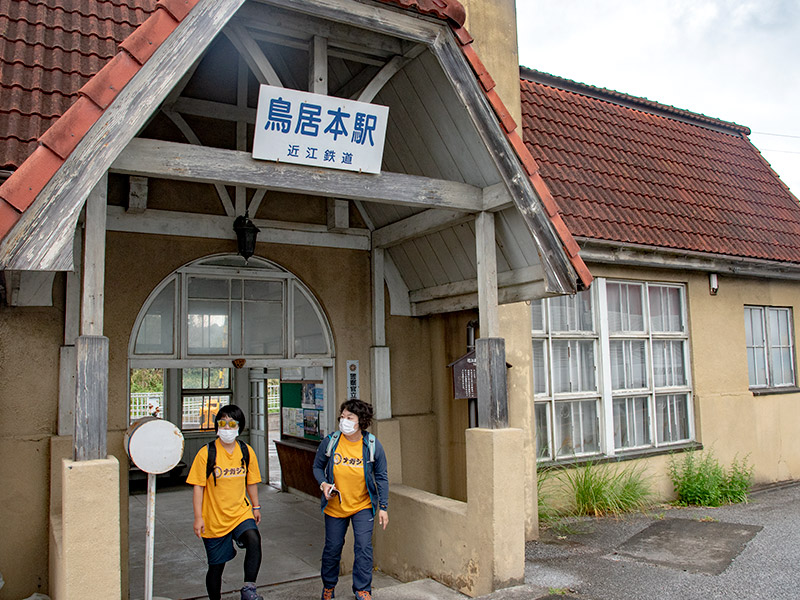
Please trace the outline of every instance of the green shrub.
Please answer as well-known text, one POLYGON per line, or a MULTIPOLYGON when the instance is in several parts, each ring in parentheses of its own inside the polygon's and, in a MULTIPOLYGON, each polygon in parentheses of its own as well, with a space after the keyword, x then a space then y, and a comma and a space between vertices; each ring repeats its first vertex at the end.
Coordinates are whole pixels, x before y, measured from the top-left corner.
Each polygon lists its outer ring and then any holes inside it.
POLYGON ((740 462, 735 459, 727 473, 709 450, 701 458, 694 450, 685 453, 680 461, 673 454, 670 458, 669 472, 677 498, 678 505, 716 506, 729 503, 746 502, 749 489, 752 483, 753 467, 744 459, 740 462))
POLYGON ((597 465, 590 462, 574 468, 565 468, 558 474, 574 504, 574 513, 578 515, 592 515, 617 514, 644 509, 649 503, 651 492, 650 485, 641 468, 633 464, 625 468, 609 463, 597 465))

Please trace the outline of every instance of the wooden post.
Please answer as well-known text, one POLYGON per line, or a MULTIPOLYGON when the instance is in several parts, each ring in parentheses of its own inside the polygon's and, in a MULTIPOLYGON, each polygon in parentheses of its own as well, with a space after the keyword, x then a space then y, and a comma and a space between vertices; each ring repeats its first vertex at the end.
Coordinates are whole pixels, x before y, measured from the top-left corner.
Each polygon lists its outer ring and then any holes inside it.
POLYGON ((478 426, 482 428, 496 429, 508 427, 507 379, 505 353, 505 343, 503 338, 482 338, 476 339, 476 356, 478 404, 478 426))
POLYGON ((108 386, 108 337, 81 335, 76 341, 77 370, 76 379, 76 396, 73 453, 73 457, 75 461, 105 459, 107 452, 107 408, 108 386))
POLYGON ((371 397, 376 419, 382 420, 392 418, 391 401, 390 350, 386 345, 385 324, 385 293, 384 289, 385 271, 385 251, 380 248, 372 247, 372 286, 373 344, 371 350, 371 397))
POLYGON ((479 314, 480 337, 497 337, 499 333, 497 278, 497 270, 494 214, 489 212, 479 212, 475 220, 479 314))
POLYGON ((89 195, 86 202, 82 304, 80 334, 75 343, 77 364, 74 421, 73 456, 76 461, 106 458, 107 448, 108 358, 108 339, 103 336, 103 321, 106 219, 107 176, 103 176, 89 195))

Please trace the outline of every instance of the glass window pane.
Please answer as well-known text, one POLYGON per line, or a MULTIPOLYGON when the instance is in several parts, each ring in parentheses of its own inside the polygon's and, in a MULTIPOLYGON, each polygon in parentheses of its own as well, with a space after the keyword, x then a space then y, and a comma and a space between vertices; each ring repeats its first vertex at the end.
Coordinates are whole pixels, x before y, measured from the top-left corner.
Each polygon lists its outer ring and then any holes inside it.
POLYGON ((533 340, 533 378, 534 394, 542 394, 547 393, 547 368, 545 347, 546 345, 546 340, 533 340))
POLYGON ((187 326, 188 350, 189 354, 228 354, 228 301, 200 300, 189 300, 188 305, 187 326))
POLYGON ((645 340, 611 340, 610 345, 610 356, 612 380, 612 389, 616 390, 627 389, 639 389, 648 387, 646 363, 645 340))
POLYGON ((649 288, 649 295, 651 330, 655 332, 680 332, 684 330, 683 319, 683 314, 680 288, 664 286, 651 286, 649 288))
POLYGON ((609 328, 612 333, 632 331, 644 331, 644 320, 642 298, 643 286, 639 284, 617 283, 608 283, 607 288, 607 300, 608 306, 609 328))
POLYGON ((283 302, 283 285, 281 281, 244 280, 244 300, 250 300, 283 302))
POLYGON ((283 355, 283 309, 282 304, 273 302, 246 302, 244 306, 243 321, 243 342, 245 354, 262 355, 283 355))
POLYGON ((206 430, 214 428, 214 421, 217 413, 221 407, 230 404, 231 399, 231 395, 194 395, 183 397, 181 424, 182 429, 206 430))
POLYGON ((328 352, 327 344, 323 324, 317 315, 308 299, 299 288, 294 287, 294 352, 299 355, 310 354, 324 354, 328 352))
POLYGON ((560 402, 556 403, 556 424, 555 439, 557 448, 556 453, 558 457, 597 452, 599 448, 599 439, 597 411, 597 400, 588 400, 586 401, 560 402))
POLYGON ((545 330, 544 325, 544 300, 539 299, 531 302, 531 325, 533 331, 541 332, 545 330))
POLYGON ((593 331, 593 325, 591 301, 591 295, 589 291, 585 291, 572 296, 562 296, 551 298, 549 302, 551 325, 553 331, 584 331, 588 332, 593 331))
POLYGON ((172 281, 157 295, 148 308, 139 328, 136 339, 134 350, 135 354, 174 354, 174 331, 175 281, 172 281))
POLYGON ((553 381, 554 393, 564 393, 596 390, 594 352, 594 342, 590 340, 553 340, 552 344, 553 362, 553 381))
POLYGON ((188 297, 199 299, 223 299, 227 300, 229 297, 229 281, 226 279, 204 278, 196 277, 189 277, 188 284, 188 297))
POLYGON ((130 370, 130 391, 129 424, 145 416, 165 417, 164 408, 164 369, 150 368, 130 370))
POLYGON ((647 396, 640 396, 631 398, 616 398, 613 402, 613 412, 615 448, 619 449, 645 446, 650 444, 649 405, 647 396))
POLYGON ((653 356, 654 386, 659 387, 686 385, 686 377, 684 363, 684 345, 683 341, 670 340, 653 340, 653 356))
POLYGON ((549 419, 548 415, 549 409, 549 404, 543 403, 535 403, 535 425, 536 445, 537 459, 550 459, 549 429, 549 419))
POLYGON ((688 405, 688 394, 676 394, 674 395, 656 395, 656 427, 658 443, 668 443, 689 440, 688 405))

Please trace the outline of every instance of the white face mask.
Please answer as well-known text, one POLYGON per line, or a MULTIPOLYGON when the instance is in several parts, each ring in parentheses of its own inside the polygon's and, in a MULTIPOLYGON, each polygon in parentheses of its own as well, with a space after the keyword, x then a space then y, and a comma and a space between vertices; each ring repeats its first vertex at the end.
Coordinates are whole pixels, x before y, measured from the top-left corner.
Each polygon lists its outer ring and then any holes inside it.
POLYGON ((339 423, 339 428, 342 433, 346 435, 352 435, 356 430, 357 424, 349 419, 344 418, 340 418, 339 423))
POLYGON ((220 428, 218 431, 218 435, 222 442, 230 444, 230 443, 234 442, 238 434, 238 429, 224 429, 220 428))

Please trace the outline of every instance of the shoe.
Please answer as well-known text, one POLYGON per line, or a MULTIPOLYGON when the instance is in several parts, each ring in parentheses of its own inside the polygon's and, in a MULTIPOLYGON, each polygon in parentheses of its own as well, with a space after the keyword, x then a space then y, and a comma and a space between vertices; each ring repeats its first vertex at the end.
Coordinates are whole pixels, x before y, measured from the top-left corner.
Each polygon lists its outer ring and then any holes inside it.
POLYGON ((322 593, 321 600, 333 600, 335 596, 335 588, 332 588, 324 587, 322 593))
POLYGON ((253 585, 246 585, 240 589, 241 595, 241 600, 264 600, 263 596, 259 595, 255 586, 253 585))
POLYGON ((356 599, 359 600, 371 600, 371 592, 369 591, 357 591, 356 594, 356 599))

